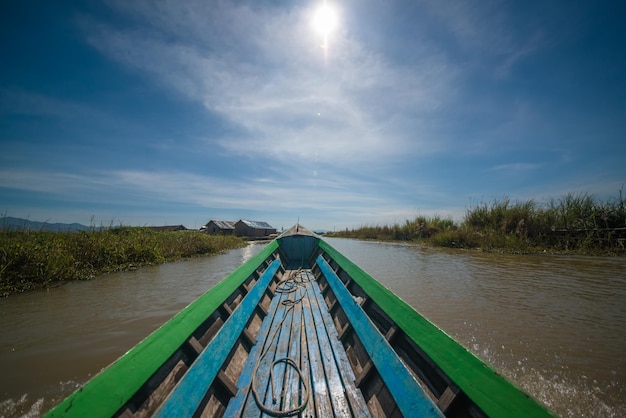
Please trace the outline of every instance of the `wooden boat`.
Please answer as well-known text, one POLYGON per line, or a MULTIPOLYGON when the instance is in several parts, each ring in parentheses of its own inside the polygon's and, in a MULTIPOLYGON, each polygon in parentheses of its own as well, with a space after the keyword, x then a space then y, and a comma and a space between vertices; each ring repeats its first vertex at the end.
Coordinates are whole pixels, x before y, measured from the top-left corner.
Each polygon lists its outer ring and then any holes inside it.
POLYGON ((260 252, 49 412, 47 416, 106 417, 279 416, 326 417, 330 416, 387 417, 405 416, 494 417, 532 417, 551 416, 550 412, 474 356, 319 237, 297 225, 270 243, 260 252))

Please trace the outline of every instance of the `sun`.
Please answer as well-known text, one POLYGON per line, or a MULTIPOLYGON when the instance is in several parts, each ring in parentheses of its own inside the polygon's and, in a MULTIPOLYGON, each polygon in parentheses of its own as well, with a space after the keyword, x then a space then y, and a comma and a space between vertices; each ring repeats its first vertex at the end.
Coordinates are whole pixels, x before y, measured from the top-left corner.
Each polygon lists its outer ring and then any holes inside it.
POLYGON ((313 27, 317 32, 324 36, 325 41, 328 35, 328 34, 332 32, 337 26, 338 21, 336 12, 324 1, 324 4, 317 9, 315 13, 312 21, 313 27))

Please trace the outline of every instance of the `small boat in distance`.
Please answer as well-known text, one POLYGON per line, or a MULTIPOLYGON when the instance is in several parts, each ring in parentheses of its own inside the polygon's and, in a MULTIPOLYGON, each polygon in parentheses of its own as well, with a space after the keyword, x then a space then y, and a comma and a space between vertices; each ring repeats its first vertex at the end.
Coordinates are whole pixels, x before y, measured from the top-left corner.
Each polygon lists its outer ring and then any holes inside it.
POLYGON ((493 370, 319 237, 301 226, 295 225, 141 342, 50 411, 46 416, 105 417, 142 417, 287 416, 320 417, 336 416, 377 417, 421 416, 428 417, 534 417, 553 416, 548 410, 493 370))

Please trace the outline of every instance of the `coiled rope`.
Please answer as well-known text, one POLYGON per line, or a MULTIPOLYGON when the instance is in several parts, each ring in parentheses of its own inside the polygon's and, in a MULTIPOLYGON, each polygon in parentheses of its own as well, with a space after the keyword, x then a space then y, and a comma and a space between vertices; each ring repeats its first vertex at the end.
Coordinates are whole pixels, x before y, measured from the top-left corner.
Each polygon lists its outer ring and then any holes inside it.
MULTIPOLYGON (((253 373, 251 383, 251 390, 256 403, 258 407, 262 412, 271 416, 280 417, 292 416, 300 413, 305 409, 309 399, 309 387, 301 369, 294 359, 287 357, 278 358, 271 363, 270 368, 269 377, 272 394, 272 403, 277 405, 278 401, 276 394, 274 379, 274 367, 281 363, 285 363, 285 374, 287 371, 287 366, 293 368, 298 375, 298 380, 302 387, 301 402, 295 407, 288 409, 275 409, 266 406, 257 391, 256 378, 260 364, 263 359, 269 352, 289 313, 292 313, 292 320, 290 326, 290 334, 293 334, 293 309, 305 297, 307 290, 302 279, 302 271, 300 269, 291 273, 288 278, 279 282, 276 289, 276 293, 280 293, 287 294, 296 292, 300 287, 305 289, 298 298, 292 299, 286 299, 281 302, 286 308, 283 315, 270 340, 257 360, 253 373)), ((286 385, 284 382, 280 398, 281 401, 279 405, 283 403, 285 396, 286 385)), ((300 324, 302 330, 302 321, 300 324)))

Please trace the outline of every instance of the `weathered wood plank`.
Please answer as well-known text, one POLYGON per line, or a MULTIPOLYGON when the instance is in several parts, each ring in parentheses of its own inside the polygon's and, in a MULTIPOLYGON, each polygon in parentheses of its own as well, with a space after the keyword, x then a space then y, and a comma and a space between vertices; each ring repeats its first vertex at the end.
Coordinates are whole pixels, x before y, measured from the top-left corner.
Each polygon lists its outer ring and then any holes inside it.
MULTIPOLYGON (((317 299, 315 290, 311 287, 311 303, 313 314, 314 323, 318 333, 318 341, 322 355, 323 362, 323 366, 328 384, 331 403, 333 408, 334 416, 350 416, 350 410, 348 402, 344 395, 345 393, 345 383, 351 383, 342 381, 341 371, 337 363, 336 356, 332 343, 333 331, 335 331, 334 337, 336 338, 336 331, 331 321, 326 321, 331 317, 323 314, 326 310, 326 303, 317 299)), ((342 352, 344 347, 341 347, 342 352)))
POLYGON ((302 300, 303 308, 303 316, 305 321, 307 346, 307 354, 309 361, 309 365, 310 387, 313 395, 313 405, 308 405, 307 412, 313 416, 323 417, 326 416, 332 416, 332 408, 328 385, 325 376, 322 357, 318 334, 313 317, 311 297, 308 297, 302 300))
POLYGON ((216 336, 193 364, 188 372, 179 383, 176 388, 157 413, 156 417, 191 417, 194 413, 211 383, 214 379, 233 346, 241 334, 250 316, 259 302, 269 283, 280 266, 280 260, 274 260, 265 271, 255 286, 248 294, 218 332, 216 336))
POLYGON ((193 336, 192 335, 188 341, 188 343, 193 349, 198 354, 202 352, 204 348, 200 342, 193 336))
POLYGON ((299 398, 308 394, 300 385, 300 381, 306 375, 299 370, 299 364, 301 316, 301 299, 304 295, 302 287, 294 287, 294 291, 285 293, 275 311, 274 325, 267 336, 268 342, 257 364, 252 381, 257 391, 258 399, 249 396, 244 412, 244 416, 252 415, 256 411, 273 412, 277 415, 286 414, 290 412, 296 413, 307 398, 301 399, 299 398))
POLYGON ((256 344, 252 349, 238 383, 239 392, 230 402, 226 411, 227 416, 259 417, 261 411, 251 391, 254 383, 260 401, 265 407, 277 411, 295 411, 303 407, 300 416, 369 416, 366 404, 360 392, 354 385, 354 376, 337 335, 318 286, 312 274, 303 271, 300 277, 293 277, 296 282, 291 292, 277 292, 259 332, 256 344), (275 394, 269 381, 271 368, 273 368, 275 394), (291 359, 286 362, 272 363, 284 358, 291 359), (277 403, 272 402, 275 395, 277 403))
POLYGON ((448 386, 438 401, 438 405, 442 411, 446 412, 447 410, 456 398, 458 392, 458 388, 454 388, 448 386))
POLYGON ((229 376, 222 370, 220 370, 216 378, 221 382, 225 389, 229 391, 233 397, 237 392, 237 388, 235 384, 229 376))
POLYGON ((294 301, 298 301, 293 305, 292 312, 292 320, 290 328, 290 333, 287 357, 294 361, 293 366, 286 366, 286 373, 283 382, 283 387, 285 391, 285 398, 281 405, 281 409, 287 411, 294 411, 299 410, 308 403, 308 390, 306 382, 302 382, 301 379, 305 379, 305 375, 301 368, 301 362, 302 348, 300 343, 303 330, 302 313, 302 298, 306 297, 306 291, 304 287, 300 286, 294 295, 294 301), (298 367, 300 374, 298 371, 295 367, 298 367))
POLYGON ((303 327, 300 334, 300 347, 301 351, 300 356, 300 367, 303 372, 308 392, 308 401, 300 416, 305 417, 315 417, 315 398, 311 370, 311 363, 309 351, 309 341, 308 343, 309 336, 307 331, 308 327, 306 320, 306 315, 308 299, 308 294, 300 304, 302 327, 303 327))
POLYGON ((316 282, 310 282, 308 285, 312 294, 311 298, 315 298, 322 322, 326 333, 326 337, 330 346, 330 351, 333 355, 332 359, 336 366, 326 372, 329 373, 336 369, 338 374, 330 376, 329 385, 338 385, 344 392, 341 394, 334 390, 330 392, 338 396, 338 402, 333 402, 336 415, 341 416, 350 413, 355 416, 366 417, 370 415, 362 395, 355 385, 355 377, 352 369, 336 330, 334 323, 327 310, 327 306, 316 282))
POLYGON ((82 387, 46 413, 46 417, 110 417, 114 415, 142 389, 159 370, 177 352, 181 346, 232 292, 241 285, 265 258, 272 257, 279 246, 279 240, 274 240, 262 250, 191 304, 125 354, 82 387))
POLYGON ((391 347, 353 298, 327 262, 322 256, 318 256, 316 262, 336 296, 372 360, 402 413, 407 416, 441 417, 442 414, 397 356, 391 347))
POLYGON ((268 341, 267 337, 276 317, 274 314, 280 301, 280 297, 274 297, 271 302, 268 310, 268 314, 265 318, 262 324, 257 337, 256 343, 251 350, 247 361, 243 371, 237 383, 238 390, 237 395, 229 402, 225 416, 239 416, 249 398, 251 398, 250 387, 252 376, 254 370, 260 354, 265 348, 268 341))
POLYGON ((141 406, 133 415, 136 418, 143 418, 151 416, 158 408, 159 406, 168 395, 182 377, 187 372, 188 367, 183 360, 179 360, 168 375, 150 395, 141 406))
POLYGON ((288 357, 289 344, 291 335, 291 328, 290 326, 293 321, 294 310, 292 305, 284 305, 290 301, 290 295, 286 295, 278 309, 276 315, 282 319, 280 326, 276 347, 273 357, 267 356, 268 360, 265 364, 267 368, 259 368, 259 375, 267 379, 268 385, 265 394, 265 400, 264 405, 269 408, 279 410, 282 408, 282 391, 287 365, 283 362, 279 362, 274 365, 274 362, 279 359, 288 357))
MULTIPOLYGON (((281 302, 286 299, 284 294, 279 293, 274 297, 275 305, 273 303, 269 313, 265 320, 270 324, 268 331, 264 334, 259 333, 259 337, 257 340, 257 346, 262 341, 260 345, 263 349, 249 356, 249 360, 255 360, 246 364, 251 368, 243 372, 242 376, 249 374, 250 376, 248 386, 244 388, 248 392, 245 403, 242 406, 242 417, 254 417, 260 415, 260 410, 254 397, 252 391, 256 389, 260 402, 265 403, 269 384, 269 370, 271 362, 274 360, 277 340, 280 335, 282 323, 282 314, 284 311, 284 306, 281 302)), ((242 387, 241 382, 237 386, 242 387)))

